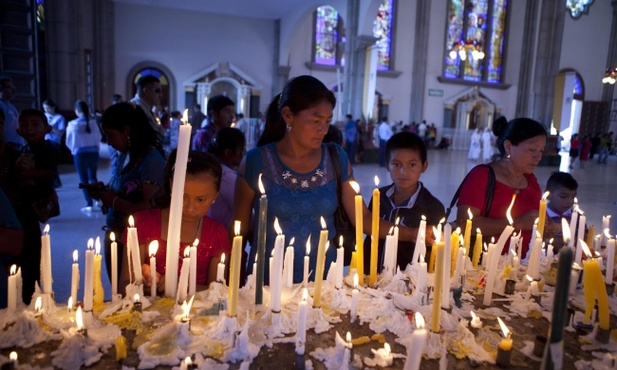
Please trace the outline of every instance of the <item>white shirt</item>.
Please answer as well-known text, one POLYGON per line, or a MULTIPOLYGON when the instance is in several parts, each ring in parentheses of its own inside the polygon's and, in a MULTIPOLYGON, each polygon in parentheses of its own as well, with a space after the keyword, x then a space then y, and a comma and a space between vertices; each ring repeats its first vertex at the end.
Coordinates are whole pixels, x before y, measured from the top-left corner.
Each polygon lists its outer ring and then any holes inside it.
POLYGON ((390 126, 387 122, 384 121, 380 124, 379 129, 379 136, 380 140, 382 140, 386 141, 390 139, 393 134, 393 132, 390 126))

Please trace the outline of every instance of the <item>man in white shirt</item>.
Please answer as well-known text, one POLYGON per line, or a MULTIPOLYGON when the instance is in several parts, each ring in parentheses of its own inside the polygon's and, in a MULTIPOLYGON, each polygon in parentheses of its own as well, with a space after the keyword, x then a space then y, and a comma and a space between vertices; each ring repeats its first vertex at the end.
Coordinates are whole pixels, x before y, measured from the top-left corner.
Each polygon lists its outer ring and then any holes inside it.
POLYGON ((140 78, 137 82, 137 91, 135 97, 130 101, 139 106, 146 114, 152 127, 159 135, 159 143, 161 141, 164 130, 162 126, 153 113, 153 108, 161 104, 162 92, 160 81, 157 77, 151 75, 147 75, 140 78))
POLYGON ((380 166, 385 167, 386 163, 386 144, 388 140, 392 137, 393 133, 391 126, 388 122, 388 118, 384 117, 378 128, 379 132, 379 164, 380 166))

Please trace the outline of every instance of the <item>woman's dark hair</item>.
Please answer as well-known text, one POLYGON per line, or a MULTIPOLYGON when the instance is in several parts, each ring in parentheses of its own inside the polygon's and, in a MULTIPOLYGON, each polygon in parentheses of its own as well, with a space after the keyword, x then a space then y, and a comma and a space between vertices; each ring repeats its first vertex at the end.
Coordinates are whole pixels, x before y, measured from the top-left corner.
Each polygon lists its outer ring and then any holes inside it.
POLYGON ((493 122, 493 132, 497 138, 496 146, 503 157, 505 153, 504 141, 509 140, 513 145, 517 145, 526 140, 539 136, 547 136, 547 132, 544 126, 537 121, 527 118, 517 118, 508 122, 502 115, 493 122))
POLYGON ((208 144, 207 151, 212 154, 216 157, 220 159, 225 150, 229 149, 233 151, 237 150, 239 148, 243 148, 246 144, 246 139, 242 131, 236 128, 230 127, 224 127, 219 130, 214 137, 212 141, 208 144))
MULTIPOLYGON (((189 153, 186 171, 186 175, 198 175, 204 173, 212 175, 215 181, 215 185, 218 192, 220 189, 222 174, 222 167, 218 160, 212 155, 208 153, 197 151, 190 151, 189 153)), ((165 167, 163 185, 159 191, 159 195, 155 199, 155 205, 161 208, 165 208, 169 207, 171 200, 171 182, 173 179, 174 174, 177 150, 173 150, 170 154, 165 167)))
POLYGON ((86 122, 86 126, 85 128, 87 133, 91 133, 92 131, 90 127, 90 115, 89 108, 86 102, 82 100, 77 100, 75 103, 75 110, 76 110, 84 115, 86 122))
POLYGON ((158 133, 152 127, 144 111, 133 103, 125 102, 112 105, 103 112, 101 119, 101 127, 122 132, 127 126, 130 130, 130 143, 128 151, 130 155, 131 161, 137 160, 147 153, 150 148, 155 148, 165 157, 164 151, 158 141, 158 133))
POLYGON ((43 105, 46 105, 54 109, 55 111, 57 108, 57 106, 55 102, 51 99, 47 99, 43 101, 43 105))
POLYGON ((329 102, 334 109, 336 103, 336 99, 333 93, 320 81, 314 77, 306 75, 302 75, 292 79, 287 83, 282 92, 273 99, 269 105, 266 114, 266 121, 263 133, 258 141, 257 146, 262 146, 282 139, 286 131, 286 125, 281 114, 282 110, 286 105, 290 109, 292 113, 297 114, 301 111, 314 107, 323 101, 329 102))

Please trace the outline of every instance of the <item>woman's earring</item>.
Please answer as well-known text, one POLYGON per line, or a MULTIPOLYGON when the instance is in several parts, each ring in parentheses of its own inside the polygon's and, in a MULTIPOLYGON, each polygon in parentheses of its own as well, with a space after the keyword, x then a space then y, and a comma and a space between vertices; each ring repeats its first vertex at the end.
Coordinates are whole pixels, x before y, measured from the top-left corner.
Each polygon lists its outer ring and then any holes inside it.
POLYGON ((510 154, 507 154, 506 159, 509 160, 510 160, 511 156, 510 154))
POLYGON ((286 125, 286 128, 289 133, 292 129, 292 126, 290 125, 286 125))

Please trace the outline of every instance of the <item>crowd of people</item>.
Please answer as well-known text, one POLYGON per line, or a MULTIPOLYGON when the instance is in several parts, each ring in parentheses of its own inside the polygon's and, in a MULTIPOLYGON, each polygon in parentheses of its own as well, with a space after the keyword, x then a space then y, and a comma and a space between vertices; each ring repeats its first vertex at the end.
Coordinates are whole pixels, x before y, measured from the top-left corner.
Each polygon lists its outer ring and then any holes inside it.
MULTIPOLYGON (((234 219, 241 222, 240 233, 250 246, 243 257, 242 276, 251 273, 258 243, 255 215, 259 213, 260 181, 268 196, 266 227, 266 257, 272 252, 276 232, 273 226, 276 220, 289 240, 294 239, 294 283, 301 282, 306 241, 316 247, 322 226, 319 218, 324 217, 330 235, 336 235, 334 216, 338 208, 356 225, 352 165, 357 162, 361 147, 362 125, 347 115, 344 144, 327 143, 333 136, 331 122, 336 101, 334 94, 319 80, 310 76, 299 76, 290 80, 268 106, 262 133, 256 146, 247 152, 244 132, 231 124, 238 118, 234 102, 222 95, 209 98, 205 116, 198 105, 189 119, 194 125, 185 178, 179 252, 197 240, 198 261, 197 284, 204 290, 214 278, 221 253, 229 254, 234 219)), ((161 97, 160 81, 151 76, 144 76, 137 84, 137 93, 131 102, 117 101, 95 119, 86 103, 78 99, 74 107, 77 118, 66 123, 57 113, 53 101, 45 100, 44 111, 28 109, 18 112, 10 101, 16 90, 9 78, 0 78, 0 163, 2 170, 0 197, 0 272, 6 281, 6 266, 14 262, 21 266, 24 280, 23 300, 29 302, 39 276, 41 223, 54 216, 54 189, 61 185, 57 169, 60 145, 66 145, 73 157, 89 213, 98 203, 105 214, 105 256, 107 271, 111 272, 111 232, 118 243, 118 270, 124 283, 128 278, 128 261, 124 252, 129 215, 133 216, 139 231, 139 242, 144 258, 149 241, 159 240, 155 282, 159 291, 164 289, 166 245, 180 116, 174 111, 165 128, 153 112, 161 97), (99 145, 102 140, 109 145, 111 156, 110 178, 102 182, 97 176, 99 145)), ((474 216, 474 224, 488 236, 498 235, 508 223, 505 212, 514 194, 518 197, 512 210, 513 226, 522 233, 524 259, 542 192, 533 171, 541 160, 547 137, 545 127, 532 119, 522 118, 507 121, 501 117, 493 123, 492 133, 487 129, 473 133, 478 144, 471 159, 478 160, 486 132, 490 145, 494 139, 500 158, 487 164, 475 166, 463 181, 454 202, 458 205, 457 224, 462 225, 468 217, 468 209, 474 216)), ((380 188, 379 231, 379 254, 382 261, 384 240, 391 227, 400 218, 398 264, 403 270, 411 260, 421 217, 427 217, 426 244, 429 252, 435 238, 432 231, 446 213, 445 207, 419 179, 428 167, 427 148, 434 145, 437 130, 423 122, 395 131, 385 118, 376 128, 381 162, 390 175, 391 183, 380 188)), ((570 174, 556 173, 545 187, 552 192, 544 235, 559 236, 559 222, 553 220, 569 216, 578 185, 570 174)), ((365 234, 370 235, 372 226, 371 207, 363 206, 360 220, 365 234)), ((154 282, 148 264, 143 265, 144 284, 148 286, 154 282)), ((311 248, 310 270, 315 271, 317 248, 311 248)), ((329 248, 325 263, 334 261, 337 249, 329 248)), ((270 281, 266 258, 265 282, 270 281)), ((606 148, 598 145, 600 154, 606 148)))

